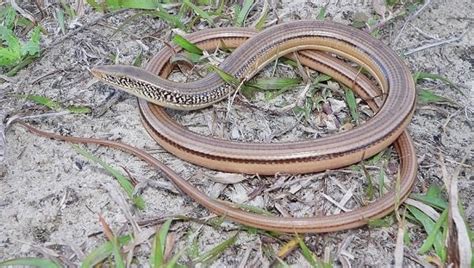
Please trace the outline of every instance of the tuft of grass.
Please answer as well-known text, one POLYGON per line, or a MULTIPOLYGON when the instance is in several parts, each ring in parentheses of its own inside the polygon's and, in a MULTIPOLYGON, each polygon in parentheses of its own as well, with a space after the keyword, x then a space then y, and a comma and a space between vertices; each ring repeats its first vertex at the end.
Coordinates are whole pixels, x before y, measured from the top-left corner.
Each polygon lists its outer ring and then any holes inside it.
MULTIPOLYGON (((113 252, 114 244, 110 241, 108 241, 92 250, 82 261, 81 266, 81 268, 92 267, 99 264, 109 257, 113 252)), ((124 235, 126 236, 121 236, 117 238, 117 241, 120 247, 128 244, 131 240, 133 238, 129 235, 124 235)))
POLYGON ((179 259, 184 252, 185 249, 182 249, 179 253, 172 257, 170 261, 167 264, 164 257, 166 248, 165 249, 166 243, 166 238, 168 234, 172 221, 172 219, 168 219, 160 228, 155 236, 153 244, 152 251, 150 257, 150 263, 152 267, 156 268, 160 268, 164 267, 168 268, 175 267, 179 259))
POLYGON ((422 211, 412 206, 406 205, 411 216, 410 219, 420 224, 428 235, 419 250, 419 254, 425 254, 432 249, 434 249, 434 251, 441 261, 445 262, 447 258, 447 250, 444 242, 446 238, 448 227, 448 202, 442 197, 441 188, 437 186, 430 186, 426 194, 412 194, 411 197, 428 205, 437 210, 442 212, 436 222, 422 211))
MULTIPOLYGON (((445 261, 447 255, 446 249, 443 244, 443 238, 442 233, 435 229, 435 222, 431 218, 421 211, 413 206, 407 205, 409 211, 414 217, 423 227, 428 234, 436 233, 433 236, 433 240, 429 242, 424 242, 427 243, 425 247, 429 250, 433 244, 436 253, 440 258, 441 260, 445 261)), ((420 251, 421 253, 421 248, 420 251)))
POLYGON ((134 195, 134 187, 128 178, 127 178, 118 170, 114 168, 93 154, 77 145, 73 145, 73 148, 80 154, 89 160, 97 164, 98 164, 114 177, 115 177, 120 185, 124 190, 135 206, 141 210, 145 209, 145 202, 140 195, 134 195))
POLYGON ((41 28, 38 26, 34 27, 29 33, 29 39, 25 42, 21 41, 19 37, 14 34, 15 21, 18 20, 17 15, 13 8, 9 5, 5 5, 0 11, 0 21, 4 21, 0 27, 0 68, 4 69, 6 76, 14 76, 19 70, 27 65, 40 56, 40 48, 41 28))
POLYGON ((107 238, 111 243, 111 251, 114 258, 115 266, 117 268, 125 268, 125 264, 122 256, 121 247, 120 243, 118 239, 114 234, 112 230, 108 224, 105 220, 100 214, 99 217, 99 221, 104 229, 104 233, 107 238))

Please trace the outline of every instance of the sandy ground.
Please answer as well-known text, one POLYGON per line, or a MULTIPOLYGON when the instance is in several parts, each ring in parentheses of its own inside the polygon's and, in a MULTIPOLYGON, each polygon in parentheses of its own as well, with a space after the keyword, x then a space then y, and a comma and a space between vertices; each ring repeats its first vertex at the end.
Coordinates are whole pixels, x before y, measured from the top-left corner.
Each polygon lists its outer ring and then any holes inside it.
MULTIPOLYGON (((161 22, 147 17, 134 22, 112 37, 115 29, 132 13, 123 12, 98 21, 65 38, 58 45, 50 45, 63 38, 54 19, 46 19, 43 23, 49 34, 43 39, 44 55, 14 77, 16 82, 0 84, 0 115, 7 118, 25 111, 36 114, 43 114, 42 108, 8 94, 14 93, 44 95, 65 104, 87 105, 93 108, 95 114, 53 116, 28 121, 41 128, 63 134, 119 140, 147 150, 211 196, 238 202, 246 201, 249 194, 262 184, 249 175, 243 183, 228 185, 215 182, 211 178, 227 176, 182 161, 162 150, 147 134, 141 124, 136 100, 133 96, 116 94, 114 89, 92 81, 88 68, 98 64, 111 63, 110 56, 116 55, 119 63, 130 64, 141 51, 146 59, 158 51, 169 36, 169 28, 161 22), (119 100, 107 106, 111 98, 119 100)), ((101 213, 116 233, 124 234, 132 232, 124 211, 116 201, 123 194, 115 180, 101 168, 82 157, 68 144, 36 137, 14 124, 6 133, 5 162, 0 180, 0 260, 23 256, 50 256, 56 254, 71 266, 80 263, 79 255, 86 254, 105 240, 97 215, 101 213)), ((459 194, 470 228, 474 227, 472 152, 472 108, 474 92, 472 11, 474 6, 469 0, 432 1, 403 31, 398 41, 393 43, 408 16, 393 20, 383 27, 380 38, 400 54, 425 45, 465 34, 458 41, 425 49, 405 56, 407 64, 411 70, 440 74, 457 84, 464 95, 443 83, 432 81, 423 82, 418 88, 426 88, 453 100, 457 106, 431 104, 418 106, 409 130, 415 142, 420 168, 414 192, 424 192, 429 185, 443 185, 438 156, 443 155, 449 170, 456 168, 463 157, 468 157, 459 175, 459 194)), ((356 172, 340 172, 320 176, 314 174, 289 178, 302 182, 274 193, 264 193, 247 203, 272 209, 273 199, 294 216, 327 212, 334 213, 335 208, 321 196, 322 191, 338 201, 353 184, 356 197, 347 204, 348 209, 359 206, 358 198, 363 197, 364 175, 356 172)), ((212 216, 209 212, 184 195, 173 193, 173 186, 161 175, 133 157, 109 148, 86 146, 96 155, 118 168, 125 167, 141 184, 147 207, 141 212, 129 205, 125 206, 138 222, 153 219, 159 220, 171 215, 185 215, 197 218, 212 216)), ((388 227, 372 228, 365 227, 353 230, 305 237, 306 244, 321 258, 326 250, 337 267, 346 259, 355 266, 387 266, 393 263, 397 224, 388 227)), ((241 140, 264 140, 295 122, 295 117, 272 117, 237 103, 226 122, 226 103, 195 113, 174 113, 177 119, 194 131, 225 138, 241 140), (209 128, 210 120, 216 124, 209 128)), ((214 262, 212 266, 269 266, 281 243, 261 235, 240 232, 236 243, 214 262)), ((231 223, 216 228, 188 221, 180 221, 171 226, 179 248, 189 243, 189 233, 197 233, 200 253, 205 251, 235 234, 239 226, 231 223)), ((318 1, 281 1, 269 19, 278 14, 282 21, 315 18, 322 4, 318 1)), ((359 1, 331 1, 327 11, 330 18, 349 25, 356 12, 374 13, 372 5, 359 1)), ((419 266, 425 256, 420 256, 417 251, 426 236, 420 226, 408 225, 411 244, 405 246, 405 265, 419 266)), ((311 137, 302 125, 280 136, 279 140, 305 139, 311 137)), ((135 251, 136 266, 146 266, 150 247, 145 243, 135 251)), ((88 9, 79 21, 85 25, 103 16, 88 9)), ((306 263, 301 253, 295 252, 285 259, 290 264, 306 263)), ((273 178, 264 178, 263 185, 272 183, 273 178)), ((285 67, 280 67, 277 73, 285 73, 285 67)), ((145 231, 156 226, 141 227, 145 231)), ((24 5, 34 13, 32 6, 24 5)), ((267 69, 262 75, 271 73, 267 69)))

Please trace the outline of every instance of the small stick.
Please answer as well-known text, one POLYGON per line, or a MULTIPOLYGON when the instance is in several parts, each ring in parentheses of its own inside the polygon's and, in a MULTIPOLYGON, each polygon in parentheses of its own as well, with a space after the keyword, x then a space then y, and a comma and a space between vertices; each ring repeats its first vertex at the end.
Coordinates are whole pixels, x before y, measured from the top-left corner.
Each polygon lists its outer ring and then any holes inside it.
POLYGON ((431 48, 438 46, 447 44, 459 41, 460 40, 463 38, 466 32, 466 31, 459 35, 459 36, 448 39, 433 43, 425 45, 419 47, 408 51, 404 53, 404 56, 407 56, 416 52, 420 52, 419 51, 431 48))

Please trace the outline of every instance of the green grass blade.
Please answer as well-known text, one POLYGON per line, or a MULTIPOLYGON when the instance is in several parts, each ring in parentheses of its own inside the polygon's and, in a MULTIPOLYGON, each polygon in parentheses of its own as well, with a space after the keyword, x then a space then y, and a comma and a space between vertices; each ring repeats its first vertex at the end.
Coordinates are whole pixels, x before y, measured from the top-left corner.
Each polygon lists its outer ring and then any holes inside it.
POLYGON ((185 27, 183 23, 180 18, 182 17, 180 16, 173 15, 169 13, 160 5, 158 5, 158 10, 157 10, 152 14, 156 17, 160 17, 159 18, 165 21, 169 24, 175 28, 177 28, 184 29, 185 27))
POLYGON ((184 4, 190 8, 199 16, 206 20, 210 25, 214 26, 214 23, 212 17, 206 12, 188 0, 183 0, 183 4, 184 4))
POLYGON ((414 199, 418 200, 428 205, 433 206, 439 209, 446 209, 448 205, 448 202, 441 197, 441 190, 438 186, 434 185, 431 185, 428 189, 427 193, 423 195, 419 194, 412 194, 410 197, 414 199))
POLYGON ((37 95, 15 95, 22 98, 24 98, 37 104, 40 105, 44 106, 52 110, 59 110, 61 107, 61 105, 57 102, 49 98, 43 96, 37 95))
POLYGON ((82 106, 72 105, 66 108, 68 111, 74 114, 88 114, 92 112, 91 108, 86 106, 82 106))
POLYGON ((3 40, 3 44, 0 47, 0 66, 7 67, 12 66, 16 64, 20 61, 22 56, 21 53, 21 45, 19 39, 14 35, 12 30, 0 25, 0 39, 3 40))
MULTIPOLYGON (((169 231, 172 221, 172 219, 168 219, 161 227, 159 231, 159 236, 160 240, 164 242, 165 241, 169 231)), ((165 243, 163 243, 161 249, 164 254, 165 251, 165 243)))
POLYGON ((117 237, 114 236, 112 240, 110 241, 112 245, 112 254, 114 258, 114 263, 116 268, 125 268, 125 263, 122 256, 121 249, 121 245, 117 237))
POLYGON ((237 16, 235 25, 239 27, 242 27, 244 24, 244 22, 248 15, 252 6, 253 6, 254 2, 253 0, 244 0, 242 7, 239 12, 237 16))
POLYGON ((318 14, 316 18, 318 20, 324 20, 326 16, 327 4, 324 6, 320 8, 322 9, 320 9, 318 14))
MULTIPOLYGON (((186 247, 185 247, 177 254, 172 257, 170 261, 166 264, 165 268, 173 268, 177 266, 177 262, 180 258, 185 252, 186 251, 186 247)), ((180 267, 179 265, 178 267, 180 267)), ((183 267, 185 267, 184 265, 183 267)))
POLYGON ((5 75, 10 77, 16 75, 16 73, 28 65, 33 62, 36 57, 30 56, 28 56, 25 58, 19 63, 6 73, 5 75))
POLYGON ((235 235, 221 243, 216 246, 210 250, 206 252, 194 260, 196 262, 202 263, 211 261, 212 260, 216 258, 225 251, 225 250, 236 242, 238 233, 235 234, 235 235))
POLYGON ((263 29, 268 16, 269 9, 269 5, 268 0, 264 0, 264 5, 262 9, 262 11, 259 17, 255 23, 255 28, 259 31, 263 29))
POLYGON ((216 66, 210 65, 209 68, 213 71, 217 73, 224 81, 234 86, 239 86, 240 82, 239 79, 238 79, 232 75, 224 71, 218 67, 216 66))
POLYGON ((420 80, 427 79, 438 80, 443 82, 447 84, 451 87, 457 90, 461 95, 466 96, 459 88, 458 86, 448 79, 442 76, 435 74, 428 73, 424 72, 416 72, 413 76, 413 78, 416 85, 419 81, 420 80))
POLYGON ((394 224, 394 220, 393 216, 390 215, 380 219, 369 220, 368 225, 370 227, 374 228, 389 227, 393 225, 394 224))
POLYGON ((76 16, 75 10, 65 1, 67 0, 61 0, 59 1, 61 5, 61 6, 69 17, 72 19, 76 16))
POLYGON ((22 55, 25 56, 29 56, 27 55, 34 56, 38 56, 40 52, 40 47, 41 29, 38 25, 32 30, 30 38, 26 44, 22 45, 22 55))
POLYGON ((138 1, 134 0, 121 0, 120 3, 120 7, 123 8, 141 9, 150 10, 154 10, 158 8, 158 4, 159 2, 155 0, 142 0, 138 1))
POLYGON ((243 209, 256 214, 270 216, 274 216, 276 215, 266 210, 255 206, 244 204, 233 204, 236 205, 238 208, 243 209))
POLYGON ((298 86, 301 81, 301 79, 297 78, 267 78, 263 79, 257 79, 256 81, 252 82, 246 83, 247 86, 255 87, 262 90, 279 90, 284 88, 298 86))
POLYGON ((94 163, 98 164, 114 177, 115 177, 121 186, 133 202, 136 207, 142 210, 145 208, 145 202, 141 196, 136 196, 133 194, 134 188, 132 184, 121 172, 109 165, 105 162, 99 158, 95 156, 88 151, 76 145, 73 145, 73 148, 80 154, 94 163))
POLYGON ((203 55, 203 51, 198 47, 194 44, 182 36, 178 34, 173 37, 172 41, 179 46, 190 53, 201 55, 203 55))
POLYGON ((451 86, 456 87, 456 85, 448 79, 442 76, 435 74, 428 73, 424 72, 416 72, 413 76, 414 82, 417 83, 421 80, 426 79, 439 80, 446 83, 451 86))
POLYGON ((163 266, 165 262, 164 257, 166 242, 166 238, 168 234, 172 219, 168 219, 161 227, 156 234, 155 237, 152 250, 152 254, 150 256, 150 260, 152 267, 158 268, 159 267, 163 267, 163 266))
POLYGON ((13 259, 0 262, 0 267, 21 267, 26 266, 30 267, 47 268, 58 268, 63 267, 62 265, 52 260, 47 259, 35 258, 20 258, 16 259, 13 259))
POLYGON ((378 174, 379 176, 379 183, 378 187, 379 191, 379 196, 383 196, 384 192, 385 182, 385 175, 386 177, 385 170, 382 168, 381 168, 378 174))
POLYGON ((104 10, 104 9, 103 5, 99 4, 97 1, 93 0, 86 0, 87 3, 94 9, 100 12, 103 12, 104 10))
MULTIPOLYGON (((93 267, 98 264, 100 263, 107 258, 112 254, 114 245, 111 241, 108 241, 96 248, 91 252, 83 259, 81 264, 81 268, 86 268, 93 267)), ((125 245, 129 242, 131 241, 131 236, 127 235, 126 236, 122 236, 117 238, 117 240, 120 246, 124 246, 125 245)))
MULTIPOLYGON (((407 207, 410 213, 421 223, 427 234, 429 234, 433 232, 435 226, 435 222, 428 216, 418 209, 412 206, 408 205, 407 206, 407 207)), ((442 259, 444 259, 446 255, 446 250, 443 244, 443 237, 441 233, 437 232, 434 239, 433 244, 434 247, 437 255, 442 259)))
POLYGON ((9 29, 13 29, 15 23, 16 17, 16 13, 12 6, 10 5, 6 5, 1 8, 0 9, 0 21, 4 22, 2 24, 2 25, 9 29))
POLYGON ((58 8, 56 11, 56 18, 59 26, 63 35, 65 34, 66 30, 65 26, 65 22, 64 13, 62 9, 58 8))
POLYGON ((322 74, 318 75, 313 81, 313 84, 317 84, 319 83, 328 81, 332 79, 332 77, 328 75, 324 74, 322 74))
POLYGON ((442 213, 439 218, 436 222, 428 236, 420 248, 419 251, 420 254, 424 254, 429 251, 437 239, 439 233, 442 226, 447 224, 448 209, 445 209, 442 213))
POLYGON ((302 254, 308 263, 313 267, 318 267, 318 262, 316 257, 313 252, 309 249, 302 239, 297 235, 299 245, 301 249, 302 253, 302 254))
POLYGON ((453 105, 458 106, 455 102, 445 97, 436 94, 429 90, 425 89, 422 89, 418 91, 418 101, 423 104, 430 104, 432 103, 437 104, 448 103, 453 105))
POLYGON ((362 169, 367 180, 367 184, 368 184, 366 192, 368 200, 372 200, 374 196, 374 190, 372 177, 368 171, 365 165, 364 161, 362 161, 361 164, 362 169))
POLYGON ((345 88, 345 96, 346 102, 349 108, 350 112, 352 118, 356 124, 357 126, 359 123, 359 114, 357 110, 357 105, 355 96, 352 90, 348 88, 345 88))

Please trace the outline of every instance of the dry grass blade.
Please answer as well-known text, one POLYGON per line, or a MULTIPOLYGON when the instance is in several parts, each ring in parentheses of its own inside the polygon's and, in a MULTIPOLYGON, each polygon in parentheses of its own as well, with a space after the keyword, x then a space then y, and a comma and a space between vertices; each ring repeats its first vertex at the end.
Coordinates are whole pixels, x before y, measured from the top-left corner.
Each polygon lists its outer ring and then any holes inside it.
POLYGON ((435 221, 439 219, 440 215, 437 211, 430 206, 423 203, 419 201, 409 198, 407 198, 404 203, 411 206, 415 207, 431 218, 431 219, 435 221))
POLYGON ((277 254, 277 257, 281 259, 283 259, 296 249, 299 245, 300 238, 296 236, 297 237, 295 237, 283 245, 279 250, 277 254))
POLYGON ((5 135, 6 125, 2 122, 4 122, 4 117, 3 113, 0 113, 0 176, 1 178, 6 171, 5 156, 6 146, 6 142, 5 135))
POLYGON ((444 179, 447 184, 449 205, 448 212, 448 225, 449 229, 448 236, 448 265, 454 265, 454 267, 472 267, 472 248, 469 231, 463 218, 459 208, 458 185, 457 187, 458 176, 462 166, 470 152, 469 149, 466 155, 461 162, 461 163, 452 175, 453 176, 448 175, 444 162, 444 158, 440 154, 440 162, 442 167, 444 179))
POLYGON ((19 258, 17 259, 8 260, 1 262, 0 263, 0 267, 29 267, 48 268, 56 268, 63 267, 62 265, 52 260, 47 259, 35 258, 19 258))
POLYGON ((109 241, 111 242, 112 248, 112 253, 114 257, 115 263, 115 267, 120 268, 125 268, 125 262, 124 264, 123 258, 121 254, 121 247, 119 241, 115 235, 114 236, 113 232, 108 224, 103 217, 99 214, 99 221, 104 229, 104 233, 109 241))
POLYGON ((13 8, 25 18, 34 23, 36 23, 36 20, 33 15, 29 12, 23 9, 17 5, 15 0, 10 0, 10 3, 13 8))
POLYGON ((398 268, 402 268, 403 266, 404 252, 404 237, 406 225, 406 222, 405 217, 406 213, 404 210, 403 217, 399 220, 398 224, 398 228, 396 244, 394 254, 395 263, 394 267, 398 268))
POLYGON ((210 181, 211 179, 212 181, 224 184, 233 184, 241 182, 247 179, 243 174, 233 173, 226 173, 220 172, 215 175, 210 177, 210 181))
POLYGON ((114 237, 113 233, 110 227, 103 217, 99 213, 99 221, 101 224, 104 230, 104 233, 108 240, 111 241, 114 237))
POLYGON ((108 192, 111 198, 120 208, 132 227, 135 237, 141 231, 140 228, 137 223, 133 217, 128 204, 127 203, 124 197, 114 184, 108 183, 107 182, 104 186, 108 192))

